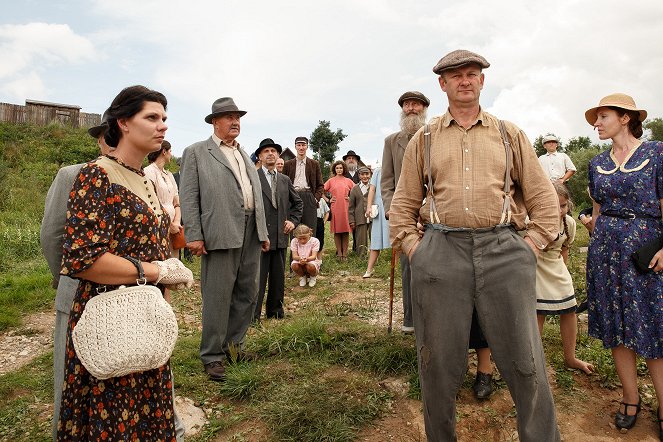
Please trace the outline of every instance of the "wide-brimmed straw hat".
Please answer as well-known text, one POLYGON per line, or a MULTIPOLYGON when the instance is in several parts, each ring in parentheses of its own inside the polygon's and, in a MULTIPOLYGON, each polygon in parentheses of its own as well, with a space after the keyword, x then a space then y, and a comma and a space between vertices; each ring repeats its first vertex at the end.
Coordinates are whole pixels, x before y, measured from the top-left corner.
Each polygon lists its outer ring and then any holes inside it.
POLYGON ((229 113, 237 113, 241 116, 245 115, 247 112, 239 109, 235 104, 231 97, 223 97, 216 100, 212 105, 212 113, 205 117, 205 122, 212 124, 212 119, 218 116, 229 113))
POLYGON ((638 109, 633 98, 631 96, 621 93, 614 93, 602 98, 597 106, 587 110, 585 114, 586 121, 593 127, 597 117, 597 110, 602 107, 616 107, 631 111, 637 111, 639 114, 639 121, 644 121, 647 117, 647 111, 643 109, 638 109))

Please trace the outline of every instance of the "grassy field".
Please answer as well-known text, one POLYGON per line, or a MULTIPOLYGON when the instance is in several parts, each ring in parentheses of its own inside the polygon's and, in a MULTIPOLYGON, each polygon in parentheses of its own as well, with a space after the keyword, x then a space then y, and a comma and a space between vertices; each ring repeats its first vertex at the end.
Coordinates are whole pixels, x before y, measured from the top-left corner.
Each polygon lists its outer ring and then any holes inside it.
MULTIPOLYGON (((190 398, 205 412, 210 423, 192 441, 327 441, 382 440, 365 436, 372 426, 394 414, 394 404, 418 400, 419 394, 414 337, 396 331, 388 336, 385 321, 375 322, 383 316, 388 294, 389 254, 387 250, 379 259, 374 278, 362 280, 366 262, 354 256, 342 264, 329 257, 323 264, 323 275, 314 289, 297 287, 297 278, 286 279, 286 299, 289 309, 286 319, 265 321, 249 329, 247 347, 260 355, 259 361, 230 365, 226 382, 219 384, 207 380, 198 357, 201 300, 198 288, 172 294, 181 333, 172 360, 177 394, 190 398), (402 395, 384 386, 395 381, 406 386, 402 395)), ((29 313, 52 310, 54 294, 46 264, 41 256, 38 235, 44 196, 59 164, 79 162, 83 156, 95 157, 94 145, 81 129, 11 127, 0 124, 0 295, 0 332, 20 330, 21 322, 29 313), (69 161, 71 152, 61 147, 68 142, 77 153, 76 161, 69 161)), ((0 376, 0 441, 49 441, 52 406, 52 354, 40 355, 19 370, 0 376)), ((558 322, 552 316, 546 324, 543 340, 552 375, 556 402, 572 410, 582 409, 587 398, 612 391, 618 379, 609 353, 581 327, 577 348, 578 357, 593 362, 598 373, 590 378, 564 368, 558 322)), ((513 432, 513 412, 507 399, 502 410, 494 401, 478 406, 462 397, 466 406, 458 411, 457 422, 478 440, 494 440, 492 428, 503 426, 513 432), (474 421, 483 422, 483 426, 474 431, 474 421)), ((570 267, 579 300, 585 299, 584 252, 589 237, 581 225, 571 252, 570 267)), ((645 406, 653 407, 652 387, 644 378, 641 387, 645 406)), ((506 398, 505 385, 497 376, 497 386, 506 398)), ((473 373, 468 373, 464 388, 472 385, 473 373)), ((199 261, 190 264, 197 278, 199 271, 199 261)), ((639 360, 638 369, 644 375, 645 365, 639 360)), ((395 291, 400 295, 399 279, 395 291)))

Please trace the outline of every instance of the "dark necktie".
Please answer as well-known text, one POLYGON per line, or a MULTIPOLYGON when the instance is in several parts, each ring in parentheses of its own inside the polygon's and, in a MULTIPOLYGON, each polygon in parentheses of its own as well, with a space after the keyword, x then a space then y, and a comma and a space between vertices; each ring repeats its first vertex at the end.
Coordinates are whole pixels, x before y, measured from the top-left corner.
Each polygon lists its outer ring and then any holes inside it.
POLYGON ((274 170, 269 171, 269 172, 271 180, 271 194, 272 204, 274 208, 277 208, 276 191, 277 182, 276 175, 276 171, 274 170))

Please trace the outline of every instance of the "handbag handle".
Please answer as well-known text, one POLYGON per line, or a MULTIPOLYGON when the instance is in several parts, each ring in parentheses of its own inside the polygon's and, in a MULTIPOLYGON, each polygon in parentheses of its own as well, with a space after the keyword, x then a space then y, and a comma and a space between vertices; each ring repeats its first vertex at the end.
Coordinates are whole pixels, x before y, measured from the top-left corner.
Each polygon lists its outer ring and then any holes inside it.
POLYGON ((145 277, 144 270, 142 266, 142 263, 137 259, 130 256, 125 256, 124 258, 131 262, 136 268, 138 272, 138 277, 136 281, 137 285, 145 285, 147 284, 147 280, 145 277))

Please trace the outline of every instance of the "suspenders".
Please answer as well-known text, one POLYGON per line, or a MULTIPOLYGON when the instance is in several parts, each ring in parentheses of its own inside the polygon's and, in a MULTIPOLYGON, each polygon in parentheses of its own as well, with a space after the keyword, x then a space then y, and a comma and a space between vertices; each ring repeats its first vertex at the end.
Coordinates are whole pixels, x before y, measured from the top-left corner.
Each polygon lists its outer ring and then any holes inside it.
MULTIPOLYGON (((509 140, 505 126, 502 120, 499 120, 499 128, 505 149, 506 160, 505 165, 505 170, 503 203, 500 224, 510 224, 512 212, 511 209, 510 183, 511 157, 511 144, 509 140)), ((424 125, 424 157, 428 174, 426 183, 427 189, 426 197, 429 202, 429 214, 431 223, 442 224, 436 209, 431 170, 431 137, 429 124, 424 125)))

